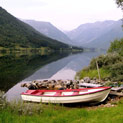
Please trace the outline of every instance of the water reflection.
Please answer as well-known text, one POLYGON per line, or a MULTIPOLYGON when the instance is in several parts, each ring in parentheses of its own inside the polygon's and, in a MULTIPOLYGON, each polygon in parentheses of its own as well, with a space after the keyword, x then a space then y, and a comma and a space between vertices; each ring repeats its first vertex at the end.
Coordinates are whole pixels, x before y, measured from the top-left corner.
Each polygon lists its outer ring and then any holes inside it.
MULTIPOLYGON (((8 99, 12 99, 16 97, 16 98, 19 97, 20 93, 24 91, 25 90, 27 89, 25 88, 21 88, 20 85, 22 83, 26 81, 26 82, 34 80, 49 79, 74 79, 74 77, 77 71, 81 70, 83 67, 87 66, 92 58, 101 54, 103 53, 101 52, 86 52, 82 53, 70 55, 61 59, 52 61, 47 64, 46 64, 38 70, 35 73, 28 77, 23 80, 8 91, 7 94, 8 99)), ((62 55, 61 53, 60 56, 62 55)), ((35 60, 37 60, 36 58, 35 60)))
POLYGON ((58 61, 57 60, 66 56, 68 56, 69 53, 60 54, 58 53, 54 53, 56 54, 52 54, 48 55, 50 54, 42 55, 38 54, 22 55, 23 54, 19 55, 13 54, 8 55, 4 55, 0 57, 0 90, 6 91, 14 86, 15 84, 31 75, 36 71, 42 67, 43 66, 54 61, 58 61))

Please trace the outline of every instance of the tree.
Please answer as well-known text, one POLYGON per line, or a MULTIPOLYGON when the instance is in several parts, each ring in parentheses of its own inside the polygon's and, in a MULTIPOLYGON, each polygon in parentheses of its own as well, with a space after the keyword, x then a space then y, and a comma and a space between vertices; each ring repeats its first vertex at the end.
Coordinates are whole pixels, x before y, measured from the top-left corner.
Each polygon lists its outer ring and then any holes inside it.
MULTIPOLYGON (((116 5, 117 3, 118 7, 120 7, 123 12, 123 0, 116 0, 116 5)), ((122 18, 122 22, 123 24, 123 20, 122 18)), ((123 29, 123 25, 122 23, 122 27, 123 29)))
POLYGON ((120 53, 118 54, 122 56, 123 56, 123 37, 122 39, 113 41, 112 43, 111 41, 111 44, 108 50, 109 53, 114 52, 120 53))
POLYGON ((116 3, 118 6, 119 7, 123 10, 123 0, 116 0, 116 3))

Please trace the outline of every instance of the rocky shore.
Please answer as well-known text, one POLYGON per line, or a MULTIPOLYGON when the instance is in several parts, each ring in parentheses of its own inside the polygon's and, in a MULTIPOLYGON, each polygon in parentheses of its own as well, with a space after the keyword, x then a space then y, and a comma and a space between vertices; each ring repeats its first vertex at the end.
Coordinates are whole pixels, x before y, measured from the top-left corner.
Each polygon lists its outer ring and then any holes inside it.
POLYGON ((97 79, 96 78, 92 80, 88 77, 85 77, 81 80, 44 80, 38 81, 40 80, 35 80, 29 83, 25 83, 21 84, 21 87, 27 87, 29 89, 39 89, 44 90, 42 89, 49 90, 57 90, 72 89, 86 88, 99 87, 104 86, 108 86, 112 87, 111 92, 112 94, 116 94, 116 93, 122 96, 123 94, 123 84, 122 82, 118 82, 104 81, 100 81, 97 79))
POLYGON ((21 84, 21 87, 27 87, 29 89, 40 89, 43 90, 41 89, 52 90, 57 90, 72 89, 78 89, 79 87, 79 83, 82 81, 72 80, 64 80, 66 81, 62 80, 44 80, 40 81, 33 81, 29 83, 27 83, 21 84))

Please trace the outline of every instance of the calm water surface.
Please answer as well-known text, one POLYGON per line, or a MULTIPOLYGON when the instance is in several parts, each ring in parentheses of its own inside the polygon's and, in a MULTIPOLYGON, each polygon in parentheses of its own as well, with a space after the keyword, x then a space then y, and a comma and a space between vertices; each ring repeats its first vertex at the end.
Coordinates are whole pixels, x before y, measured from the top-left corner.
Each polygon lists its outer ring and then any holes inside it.
POLYGON ((2 84, 2 86, 0 86, 0 89, 5 90, 6 92, 7 99, 10 100, 20 99, 20 93, 27 90, 27 88, 24 88, 20 87, 20 84, 25 82, 29 82, 33 80, 52 79, 64 79, 62 80, 70 79, 74 79, 76 72, 80 71, 81 69, 89 64, 91 59, 101 54, 104 54, 104 52, 82 52, 84 53, 72 54, 68 53, 60 54, 54 54, 47 56, 34 55, 30 56, 21 56, 17 57, 11 56, 4 56, 4 58, 3 60, 0 56, 1 63, 5 61, 4 65, 0 66, 4 71, 5 68, 5 74, 2 72, 3 78, 1 79, 0 77, 0 81, 2 84), (6 79, 4 78, 5 76, 6 78, 6 79), (4 82, 5 80, 6 82, 6 83, 4 82))

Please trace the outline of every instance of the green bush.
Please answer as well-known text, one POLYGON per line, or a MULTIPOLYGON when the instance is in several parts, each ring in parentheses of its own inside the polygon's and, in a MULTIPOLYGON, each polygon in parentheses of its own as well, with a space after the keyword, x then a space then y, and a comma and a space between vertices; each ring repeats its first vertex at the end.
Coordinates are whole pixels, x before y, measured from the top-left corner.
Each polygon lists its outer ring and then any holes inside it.
POLYGON ((116 63, 121 62, 123 61, 123 58, 117 53, 109 53, 105 55, 101 55, 96 58, 95 58, 91 60, 89 68, 91 69, 95 69, 96 67, 96 61, 97 61, 99 68, 106 67, 110 66, 116 63))
POLYGON ((123 62, 118 62, 120 63, 117 63, 113 65, 112 66, 110 69, 111 76, 112 80, 117 81, 118 80, 123 81, 123 62))
POLYGON ((116 52, 120 54, 119 55, 123 56, 123 38, 120 40, 116 40, 113 42, 111 42, 111 44, 108 50, 108 53, 116 52))

